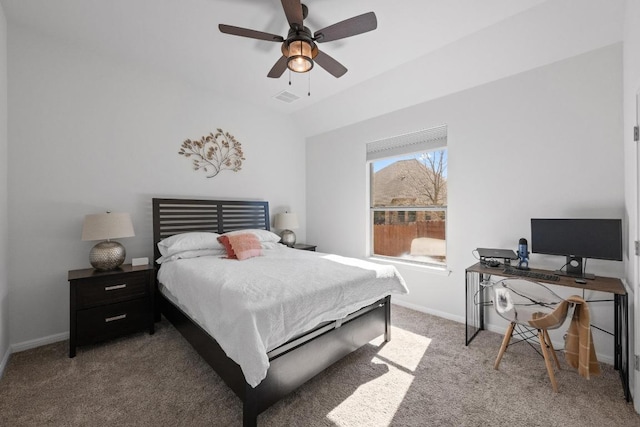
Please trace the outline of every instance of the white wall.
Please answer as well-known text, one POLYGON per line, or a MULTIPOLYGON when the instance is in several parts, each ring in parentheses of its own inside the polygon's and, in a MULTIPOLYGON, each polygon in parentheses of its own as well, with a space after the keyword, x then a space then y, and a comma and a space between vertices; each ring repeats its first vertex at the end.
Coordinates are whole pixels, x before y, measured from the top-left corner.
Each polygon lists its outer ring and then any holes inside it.
MULTIPOLYGON (((638 143, 633 140, 633 127, 638 124, 638 115, 636 103, 636 94, 640 95, 640 2, 633 0, 627 0, 625 12, 624 35, 623 77, 624 85, 623 97, 624 113, 623 135, 624 139, 625 199, 626 214, 629 219, 629 233, 628 252, 633 255, 634 240, 640 240, 638 202, 638 158, 638 143)), ((640 344, 640 317, 634 316, 640 303, 640 296, 638 280, 638 257, 630 256, 625 271, 625 276, 630 288, 629 302, 631 306, 631 319, 635 319, 631 326, 630 335, 633 340, 630 346, 633 362, 633 354, 640 354, 640 350, 634 347, 640 344)), ((635 389, 634 398, 636 411, 640 412, 640 379, 640 372, 633 370, 630 378, 632 382, 631 389, 633 393, 635 389)))
POLYGON ((7 130, 7 25, 2 5, 0 5, 0 376, 1 376, 9 356, 9 300, 8 296, 9 292, 7 263, 8 231, 8 168, 7 153, 8 149, 7 130))
MULTIPOLYGON (((320 246, 325 251, 358 257, 367 256, 367 222, 365 144, 370 141, 444 124, 448 125, 449 160, 448 241, 448 263, 450 275, 436 274, 425 269, 398 265, 412 293, 395 300, 426 311, 464 322, 464 268, 476 262, 471 251, 478 247, 516 248, 520 237, 530 238, 530 217, 624 217, 624 178, 623 174, 621 48, 619 43, 494 82, 338 129, 307 139, 307 240, 320 246)), ((589 270, 594 273, 622 277, 624 263, 589 261, 589 270)), ((593 307, 593 323, 613 331, 613 308, 593 307)), ((613 340, 610 336, 596 333, 596 348, 603 358, 613 361, 613 340)), ((565 259, 532 255, 531 264, 537 267, 560 268, 565 259)))
POLYGON ((15 351, 67 337, 69 327, 67 270, 88 267, 88 253, 94 242, 81 242, 80 235, 84 214, 110 210, 131 212, 136 237, 121 240, 127 250, 127 263, 133 257, 152 256, 151 198, 176 196, 218 198, 262 199, 270 201, 272 213, 288 210, 298 211, 302 222, 298 240, 304 241, 305 198, 304 139, 292 130, 287 119, 178 81, 160 73, 44 38, 10 24, 8 49, 10 120, 9 173, 9 261, 11 342, 15 351), (191 160, 177 154, 185 138, 198 138, 219 127, 233 134, 242 144, 246 159, 240 172, 223 171, 215 178, 207 179, 201 171, 192 171, 191 160))
MULTIPOLYGON (((404 108, 461 91, 612 44, 622 40, 622 20, 624 0, 554 0, 542 3, 510 18, 447 45, 438 50, 411 61, 293 114, 294 119, 309 136, 346 126, 404 108)), ((403 58, 395 58, 392 53, 382 50, 374 53, 381 61, 396 60, 401 62, 403 58)))

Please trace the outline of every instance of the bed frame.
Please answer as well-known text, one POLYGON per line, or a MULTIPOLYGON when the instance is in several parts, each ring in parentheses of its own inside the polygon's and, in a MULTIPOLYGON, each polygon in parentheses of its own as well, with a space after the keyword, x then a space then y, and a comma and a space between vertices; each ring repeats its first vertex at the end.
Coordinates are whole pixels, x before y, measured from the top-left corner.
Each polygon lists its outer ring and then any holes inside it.
MULTIPOLYGON (((228 358, 217 342, 203 329, 160 293, 156 291, 156 321, 160 320, 161 313, 168 319, 243 402, 243 426, 257 426, 257 415, 331 365, 375 338, 383 334, 385 341, 390 341, 390 295, 337 321, 326 322, 274 349, 268 353, 270 366, 266 377, 255 389, 248 385, 238 364, 228 358)), ((241 229, 270 229, 268 202, 260 201, 199 200, 191 199, 165 199, 153 198, 153 210, 154 260, 160 256, 157 245, 160 240, 175 234, 194 231, 208 231, 220 233, 241 229)))

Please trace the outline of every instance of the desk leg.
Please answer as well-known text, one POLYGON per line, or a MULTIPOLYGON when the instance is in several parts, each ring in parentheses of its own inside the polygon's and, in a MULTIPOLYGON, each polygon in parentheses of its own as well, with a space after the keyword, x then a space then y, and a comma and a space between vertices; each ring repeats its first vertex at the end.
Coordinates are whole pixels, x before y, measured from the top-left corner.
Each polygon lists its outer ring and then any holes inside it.
POLYGON ((469 335, 469 276, 469 272, 465 270, 465 346, 468 346, 470 342, 469 335))
POLYGON ((615 324, 614 337, 615 344, 614 355, 614 368, 619 371, 620 376, 623 386, 626 401, 630 401, 629 376, 629 336, 628 313, 628 295, 620 295, 616 294, 614 297, 614 320, 615 324))
POLYGON ((622 330, 621 319, 621 307, 620 296, 616 294, 614 297, 614 363, 614 369, 619 370, 621 365, 622 353, 621 334, 622 330))
POLYGON ((479 274, 478 277, 479 282, 478 285, 478 306, 480 320, 479 325, 479 330, 484 330, 485 318, 485 288, 480 286, 480 282, 481 283, 485 281, 485 274, 479 274))
POLYGON ((484 293, 480 285, 482 278, 481 274, 473 272, 465 271, 465 303, 466 307, 465 312, 465 345, 469 345, 471 341, 475 338, 479 331, 484 329, 484 293), (477 294, 477 302, 475 299, 477 294))

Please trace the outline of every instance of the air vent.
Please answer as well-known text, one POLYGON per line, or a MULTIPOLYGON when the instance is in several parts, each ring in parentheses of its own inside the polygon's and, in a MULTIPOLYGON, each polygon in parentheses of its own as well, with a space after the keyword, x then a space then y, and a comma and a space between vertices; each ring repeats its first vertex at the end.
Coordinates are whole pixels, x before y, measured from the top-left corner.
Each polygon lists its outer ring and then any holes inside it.
POLYGON ((300 97, 292 93, 285 90, 275 95, 274 98, 287 103, 291 103, 299 99, 300 97))

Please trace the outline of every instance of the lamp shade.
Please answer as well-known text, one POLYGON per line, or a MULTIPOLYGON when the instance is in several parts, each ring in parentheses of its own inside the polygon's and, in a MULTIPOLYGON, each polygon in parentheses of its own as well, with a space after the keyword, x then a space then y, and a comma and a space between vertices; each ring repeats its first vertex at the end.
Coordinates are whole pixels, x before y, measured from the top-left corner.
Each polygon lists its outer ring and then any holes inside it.
POLYGON ((304 40, 296 40, 289 44, 288 67, 291 71, 302 73, 310 71, 313 67, 312 52, 312 45, 308 42, 304 40))
POLYGON ((297 214, 293 213, 286 212, 282 213, 276 215, 274 223, 274 227, 277 229, 286 230, 294 229, 299 227, 297 214))
POLYGON ((112 213, 108 212, 99 214, 90 214, 85 216, 82 231, 82 241, 101 240, 105 240, 135 236, 132 223, 129 213, 112 213))

